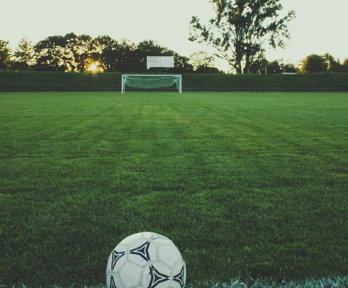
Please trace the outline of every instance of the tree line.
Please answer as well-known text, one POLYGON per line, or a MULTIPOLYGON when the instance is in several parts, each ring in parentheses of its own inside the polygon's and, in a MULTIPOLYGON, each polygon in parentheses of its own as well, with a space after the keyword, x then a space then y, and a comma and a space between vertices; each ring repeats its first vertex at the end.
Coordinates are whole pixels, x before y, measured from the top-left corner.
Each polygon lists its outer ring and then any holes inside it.
MULTIPOLYGON (((222 72, 214 66, 214 57, 202 51, 193 54, 189 57, 182 56, 174 51, 160 45, 152 40, 147 40, 136 44, 127 40, 117 41, 108 36, 101 36, 94 38, 88 35, 77 35, 72 32, 63 36, 50 36, 33 45, 31 41, 22 39, 15 50, 10 50, 8 41, 0 40, 0 70, 30 70, 43 71, 102 72, 146 72, 146 56, 175 56, 175 68, 170 72, 179 73, 213 73, 222 72)), ((301 63, 300 67, 288 63, 284 63, 280 60, 268 61, 262 54, 249 65, 247 73, 270 74, 286 72, 290 73, 341 72, 348 72, 348 58, 341 63, 331 55, 327 53, 323 55, 312 54, 306 57, 301 63)))
POLYGON ((273 61, 269 62, 264 58, 264 66, 259 68, 260 70, 264 67, 265 71, 255 71, 255 73, 269 74, 289 72, 287 73, 311 73, 334 72, 343 72, 348 73, 348 60, 347 58, 341 63, 339 59, 334 58, 331 54, 327 53, 323 55, 311 54, 301 61, 298 67, 292 64, 285 64, 278 60, 273 61))
POLYGON ((170 71, 179 73, 200 72, 220 72, 212 64, 213 59, 203 53, 198 60, 197 55, 191 59, 180 55, 174 51, 162 46, 151 40, 146 40, 136 44, 126 40, 117 41, 108 36, 101 36, 94 38, 88 35, 77 35, 74 33, 70 33, 63 36, 50 36, 34 45, 26 39, 22 39, 17 48, 13 52, 9 47, 9 42, 4 40, 0 40, 0 70, 26 70, 49 71, 62 71, 83 72, 90 71, 99 72, 103 71, 108 72, 146 72, 146 56, 174 56, 175 62, 175 67, 170 71))

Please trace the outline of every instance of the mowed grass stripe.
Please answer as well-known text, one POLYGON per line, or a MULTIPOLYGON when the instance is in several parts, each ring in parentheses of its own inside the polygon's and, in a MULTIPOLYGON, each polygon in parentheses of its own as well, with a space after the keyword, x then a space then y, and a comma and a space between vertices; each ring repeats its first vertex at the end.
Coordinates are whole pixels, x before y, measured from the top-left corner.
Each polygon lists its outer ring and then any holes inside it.
POLYGON ((236 276, 273 277, 277 279, 346 275, 348 271, 347 224, 348 206, 347 193, 348 93, 185 93, 181 95, 174 93, 86 93, 0 93, 0 159, 1 223, 3 255, 0 265, 3 284, 19 282, 36 285, 83 283, 94 284, 103 282, 106 260, 112 248, 127 235, 144 230, 154 231, 166 235, 176 243, 186 259, 188 270, 188 281, 196 283, 207 280, 226 281, 236 276))

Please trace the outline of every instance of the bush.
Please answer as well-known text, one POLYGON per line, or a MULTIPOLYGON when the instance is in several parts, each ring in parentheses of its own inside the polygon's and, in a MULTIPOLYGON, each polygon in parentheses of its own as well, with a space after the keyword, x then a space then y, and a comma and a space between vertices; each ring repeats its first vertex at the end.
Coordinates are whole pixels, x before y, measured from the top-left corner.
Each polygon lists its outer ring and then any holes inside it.
MULTIPOLYGON (((348 91, 348 73, 317 73, 288 75, 276 74, 263 75, 259 74, 238 74, 238 75, 219 73, 191 73, 187 74, 183 74, 183 91, 288 91, 348 91)), ((57 72, 29 71, 0 71, 0 91, 120 91, 121 87, 121 73, 115 72, 91 73, 57 72)))

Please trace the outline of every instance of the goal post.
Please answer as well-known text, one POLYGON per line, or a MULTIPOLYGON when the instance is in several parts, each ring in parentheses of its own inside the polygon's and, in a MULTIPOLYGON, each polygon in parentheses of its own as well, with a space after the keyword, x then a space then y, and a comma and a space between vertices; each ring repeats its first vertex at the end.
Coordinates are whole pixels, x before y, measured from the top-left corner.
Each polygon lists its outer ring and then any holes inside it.
POLYGON ((166 74, 123 74, 121 80, 121 92, 123 95, 126 91, 126 87, 138 88, 143 89, 151 89, 166 88, 171 87, 175 85, 177 89, 180 94, 182 93, 182 75, 166 74))

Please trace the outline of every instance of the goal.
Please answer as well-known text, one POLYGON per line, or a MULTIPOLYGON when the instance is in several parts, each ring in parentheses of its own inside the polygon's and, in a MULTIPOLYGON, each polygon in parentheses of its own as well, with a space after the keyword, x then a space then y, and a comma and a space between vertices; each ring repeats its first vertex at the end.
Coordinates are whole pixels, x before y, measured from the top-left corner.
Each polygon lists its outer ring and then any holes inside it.
POLYGON ((123 95, 126 91, 126 87, 138 88, 143 89, 155 89, 175 86, 180 94, 182 93, 182 75, 164 74, 123 74, 121 81, 121 92, 123 95))

